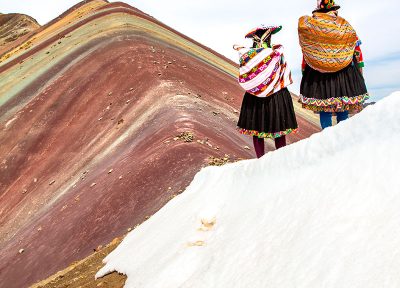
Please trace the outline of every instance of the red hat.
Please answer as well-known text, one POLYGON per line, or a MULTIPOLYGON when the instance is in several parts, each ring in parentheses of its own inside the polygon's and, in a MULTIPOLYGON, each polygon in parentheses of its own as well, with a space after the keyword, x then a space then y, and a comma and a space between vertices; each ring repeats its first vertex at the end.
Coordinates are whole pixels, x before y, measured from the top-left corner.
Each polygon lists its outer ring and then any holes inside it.
POLYGON ((259 26, 254 28, 248 32, 245 36, 245 38, 251 38, 257 33, 255 32, 262 31, 266 31, 270 30, 271 35, 274 34, 278 33, 282 28, 282 26, 266 26, 262 24, 262 25, 259 26))

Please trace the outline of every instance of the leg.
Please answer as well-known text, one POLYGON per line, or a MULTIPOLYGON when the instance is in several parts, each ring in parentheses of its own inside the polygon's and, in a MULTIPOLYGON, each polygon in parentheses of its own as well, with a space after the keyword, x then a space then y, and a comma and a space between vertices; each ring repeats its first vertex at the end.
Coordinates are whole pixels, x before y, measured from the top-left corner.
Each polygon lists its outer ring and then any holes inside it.
POLYGON ((286 139, 285 135, 282 136, 278 138, 275 138, 275 145, 276 149, 282 148, 282 147, 286 146, 286 139))
POLYGON ((349 115, 349 112, 348 111, 344 111, 342 112, 336 112, 337 116, 337 123, 341 123, 340 122, 345 120, 348 119, 349 115))
POLYGON ((320 121, 322 129, 333 126, 332 125, 332 113, 328 112, 325 112, 321 111, 320 114, 320 121))
POLYGON ((253 136, 253 142, 255 150, 258 159, 264 155, 264 139, 262 138, 258 138, 257 136, 253 136))

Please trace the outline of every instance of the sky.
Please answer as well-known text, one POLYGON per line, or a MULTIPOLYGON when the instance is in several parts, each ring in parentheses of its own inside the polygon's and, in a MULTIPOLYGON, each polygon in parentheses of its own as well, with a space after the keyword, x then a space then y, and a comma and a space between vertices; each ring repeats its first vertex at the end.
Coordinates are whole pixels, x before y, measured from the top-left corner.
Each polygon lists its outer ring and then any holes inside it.
MULTIPOLYGON (((298 44, 297 27, 298 18, 303 15, 310 14, 316 5, 316 0, 297 1, 293 0, 279 1, 261 1, 256 8, 246 7, 253 4, 229 0, 206 0, 198 1, 176 0, 124 0, 129 4, 156 18, 162 22, 233 60, 237 63, 238 57, 237 52, 232 49, 232 44, 240 44, 251 45, 243 38, 247 31, 260 24, 271 25, 282 25, 284 29, 273 37, 272 42, 276 44, 283 44, 286 50, 286 56, 289 66, 292 70, 295 82, 290 89, 298 94, 301 77, 300 67, 301 61, 301 51, 298 44)), ((398 15, 397 9, 390 9, 399 5, 397 0, 378 1, 374 0, 343 0, 335 2, 343 7, 338 11, 340 15, 346 18, 356 30, 363 43, 362 47, 366 66, 364 70, 367 86, 371 95, 371 100, 375 101, 395 91, 400 91, 400 37, 394 36, 400 29, 400 23, 397 19, 398 15)), ((0 0, 0 13, 7 13, 15 12, 27 14, 35 18, 40 24, 44 24, 56 17, 67 9, 80 1, 76 0, 42 0, 38 1, 26 0, 13 1, 7 0, 0 0)))

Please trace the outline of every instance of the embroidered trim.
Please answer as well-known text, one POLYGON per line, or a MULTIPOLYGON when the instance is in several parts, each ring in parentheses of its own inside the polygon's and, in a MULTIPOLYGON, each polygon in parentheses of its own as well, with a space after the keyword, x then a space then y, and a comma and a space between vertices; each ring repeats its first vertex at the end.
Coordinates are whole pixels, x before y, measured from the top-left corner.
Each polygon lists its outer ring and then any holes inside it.
POLYGON ((245 135, 256 136, 259 138, 271 138, 273 139, 281 137, 287 135, 291 133, 296 133, 298 132, 298 128, 292 129, 293 128, 286 129, 288 130, 273 133, 261 132, 254 130, 249 130, 241 128, 238 128, 238 129, 240 133, 245 135))
POLYGON ((256 49, 252 48, 254 49, 251 49, 240 57, 239 61, 241 66, 242 66, 247 63, 252 59, 265 48, 260 48, 256 49))
POLYGON ((348 96, 334 98, 324 99, 308 98, 302 95, 300 95, 298 102, 301 103, 303 108, 316 112, 322 112, 320 111, 329 112, 352 111, 361 111, 363 108, 363 103, 370 98, 368 93, 353 97, 346 97, 348 96))
POLYGON ((264 59, 256 66, 252 68, 249 72, 245 74, 239 75, 239 82, 242 83, 246 82, 253 79, 262 72, 266 69, 273 59, 272 60, 271 54, 264 59))

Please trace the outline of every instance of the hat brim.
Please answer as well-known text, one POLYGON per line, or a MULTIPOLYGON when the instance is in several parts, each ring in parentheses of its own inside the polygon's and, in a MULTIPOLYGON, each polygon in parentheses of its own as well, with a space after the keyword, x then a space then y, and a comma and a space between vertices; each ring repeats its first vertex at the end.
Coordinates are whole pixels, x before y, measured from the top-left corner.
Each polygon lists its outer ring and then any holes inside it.
POLYGON ((282 30, 282 26, 275 26, 277 27, 262 28, 258 28, 254 29, 246 34, 245 37, 246 38, 252 38, 255 33, 260 30, 265 30, 265 31, 270 29, 271 31, 272 29, 271 35, 275 34, 282 30))
POLYGON ((324 13, 332 11, 335 11, 341 8, 339 5, 336 5, 328 9, 326 8, 315 9, 312 13, 316 12, 320 12, 324 13))

